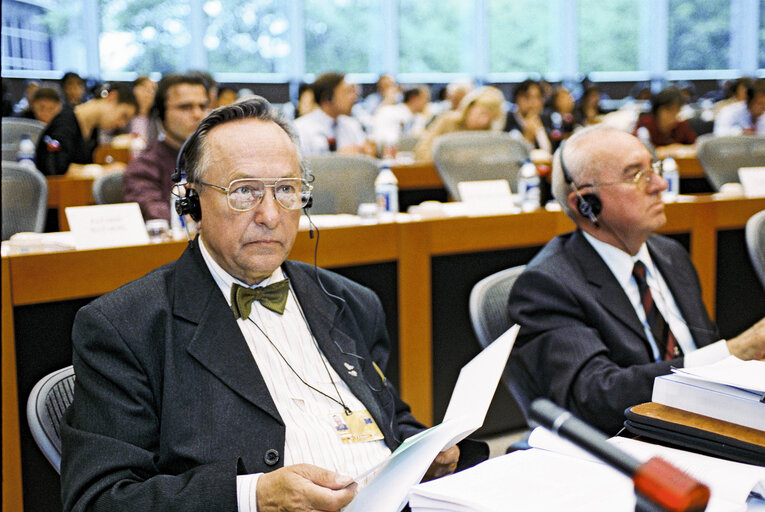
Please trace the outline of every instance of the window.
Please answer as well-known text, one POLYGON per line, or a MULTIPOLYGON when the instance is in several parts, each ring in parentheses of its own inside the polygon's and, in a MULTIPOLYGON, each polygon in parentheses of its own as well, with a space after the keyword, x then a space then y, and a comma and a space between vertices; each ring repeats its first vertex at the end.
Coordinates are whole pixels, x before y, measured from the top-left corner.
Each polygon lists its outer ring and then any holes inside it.
POLYGON ((286 73, 288 69, 288 60, 291 50, 289 39, 290 24, 286 10, 286 3, 273 0, 243 2, 235 0, 208 0, 203 5, 207 23, 203 43, 207 51, 208 67, 211 72, 235 72, 286 73))
POLYGON ((493 73, 520 72, 533 72, 542 74, 550 71, 550 51, 551 7, 549 1, 529 0, 489 0, 489 71, 493 73))
POLYGON ((584 74, 601 71, 639 71, 639 2, 631 0, 611 0, 607 2, 600 0, 579 0, 578 39, 579 71, 584 74))
POLYGON ((758 51, 759 58, 758 67, 761 69, 765 68, 765 0, 760 0, 760 10, 759 33, 759 53, 758 51))
POLYGON ((380 10, 379 2, 374 0, 305 0, 304 5, 305 33, 305 52, 306 72, 317 74, 328 71, 338 71, 346 73, 363 73, 372 71, 372 57, 380 54, 382 35, 378 21, 380 10))
POLYGON ((26 69, 35 70, 40 69, 47 70, 54 69, 54 65, 48 26, 44 23, 44 14, 48 11, 40 6, 23 2, 4 0, 2 4, 2 54, 2 69, 26 69))
POLYGON ((473 3, 459 0, 441 0, 437 2, 426 2, 418 0, 399 0, 399 73, 467 73, 471 71, 470 59, 472 58, 471 29, 474 17, 473 3))
POLYGON ((101 73, 128 71, 144 74, 156 71, 162 73, 184 71, 189 68, 191 35, 188 30, 190 10, 189 2, 182 0, 166 0, 162 2, 151 0, 101 0, 100 4, 102 29, 99 46, 101 73))
POLYGON ((730 5, 729 1, 695 0, 669 0, 668 68, 674 70, 703 70, 726 69, 730 67, 730 5))

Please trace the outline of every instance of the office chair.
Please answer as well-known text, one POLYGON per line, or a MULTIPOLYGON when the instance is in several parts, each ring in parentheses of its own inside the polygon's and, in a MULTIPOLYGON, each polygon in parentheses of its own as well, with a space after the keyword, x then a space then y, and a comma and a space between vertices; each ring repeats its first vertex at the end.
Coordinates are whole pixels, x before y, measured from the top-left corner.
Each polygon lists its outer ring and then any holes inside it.
POLYGON ((48 190, 47 181, 41 172, 15 162, 2 161, 2 240, 7 240, 14 234, 20 232, 43 232, 47 211, 48 190))
POLYGON ((27 419, 32 436, 47 460, 51 463, 58 473, 60 473, 61 453, 61 421, 65 411, 72 402, 74 395, 74 385, 75 377, 73 367, 69 366, 43 377, 33 388, 27 401, 27 419))
POLYGON ((32 141, 37 145, 39 137, 46 126, 42 123, 32 119, 8 117, 2 117, 2 161, 16 161, 20 142, 23 135, 28 135, 32 141))
POLYGON ((746 245, 756 273, 764 289, 765 287, 765 209, 755 214, 747 221, 745 229, 746 245))
POLYGON ((313 204, 309 211, 313 214, 357 214, 359 205, 363 203, 371 203, 375 202, 374 182, 377 176, 379 161, 371 157, 360 155, 333 154, 307 157, 306 162, 309 170, 315 177, 313 196, 313 204))
MULTIPOLYGON (((486 347, 513 325, 508 315, 508 301, 511 290, 516 280, 525 269, 525 264, 500 271, 484 278, 474 285, 469 296, 469 313, 473 329, 482 348, 486 347)), ((506 367, 502 376, 502 380, 519 406, 526 420, 528 421, 531 401, 527 392, 515 381, 511 377, 509 367, 506 367)), ((529 448, 526 440, 528 436, 524 436, 523 440, 515 443, 508 448, 508 452, 529 448)))
POLYGON ((92 189, 94 198, 96 204, 108 204, 123 203, 124 199, 122 185, 123 187, 123 172, 116 172, 98 177, 94 180, 92 189))
POLYGON ((512 191, 517 192, 517 186, 519 170, 523 162, 529 155, 529 150, 525 144, 507 133, 479 131, 475 132, 458 132, 446 134, 436 138, 433 148, 434 162, 449 195, 459 202, 458 182, 471 181, 504 179, 508 180, 512 191))
POLYGON ((765 136, 755 135, 746 135, 715 137, 707 136, 700 137, 697 143, 698 147, 697 157, 703 168, 707 178, 715 190, 719 191, 723 184, 731 182, 739 183, 738 168, 744 167, 762 166, 765 161, 765 136))

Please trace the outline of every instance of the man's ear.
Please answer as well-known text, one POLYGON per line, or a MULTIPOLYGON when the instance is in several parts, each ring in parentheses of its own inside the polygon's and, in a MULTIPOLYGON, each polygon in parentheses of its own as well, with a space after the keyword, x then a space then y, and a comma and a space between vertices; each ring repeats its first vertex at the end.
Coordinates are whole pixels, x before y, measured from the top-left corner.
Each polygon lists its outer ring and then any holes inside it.
POLYGON ((579 215, 578 204, 578 200, 579 198, 576 191, 571 191, 567 197, 567 203, 569 207, 575 214, 579 215))

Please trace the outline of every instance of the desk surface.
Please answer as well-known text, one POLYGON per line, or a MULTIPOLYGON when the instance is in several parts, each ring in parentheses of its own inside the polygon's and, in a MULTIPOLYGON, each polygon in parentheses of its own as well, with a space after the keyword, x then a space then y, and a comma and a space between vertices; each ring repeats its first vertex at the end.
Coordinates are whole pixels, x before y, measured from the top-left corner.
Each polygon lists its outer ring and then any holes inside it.
MULTIPOLYGON (((398 283, 399 349, 400 387, 402 398, 410 404, 415 415, 426 424, 433 423, 432 271, 431 260, 435 256, 540 246, 556 235, 572 230, 573 224, 562 212, 538 211, 524 214, 434 219, 395 224, 326 228, 321 231, 322 247, 318 255, 318 265, 325 267, 338 267, 390 261, 397 262, 398 283)), ((187 243, 183 242, 119 248, 10 256, 2 258, 2 301, 3 463, 4 487, 3 498, 15 496, 13 476, 19 474, 18 415, 13 320, 14 306, 96 296, 105 293, 165 263, 176 259, 187 243), (40 279, 43 268, 46 279, 40 279)), ((717 249, 718 230, 741 229, 751 215, 765 208, 765 198, 737 199, 714 199, 708 196, 697 196, 690 201, 667 204, 668 221, 661 233, 690 233, 690 253, 700 277, 704 301, 713 318, 715 313, 717 249)), ((306 231, 301 231, 290 258, 313 263, 314 243, 306 231)))

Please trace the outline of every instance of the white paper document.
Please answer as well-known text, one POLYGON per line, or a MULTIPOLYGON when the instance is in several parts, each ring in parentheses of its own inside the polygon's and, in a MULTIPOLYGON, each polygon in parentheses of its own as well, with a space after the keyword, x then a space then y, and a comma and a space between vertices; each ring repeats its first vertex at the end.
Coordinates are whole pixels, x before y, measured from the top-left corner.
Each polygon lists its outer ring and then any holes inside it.
MULTIPOLYGON (((630 512, 635 510, 634 488, 631 479, 596 459, 574 445, 540 428, 534 431, 529 441, 534 448, 495 458, 460 473, 415 486, 410 493, 410 506, 414 512, 425 512, 433 510, 468 512, 504 512, 510 510, 557 511, 630 512)), ((753 510, 757 507, 756 500, 747 501, 750 492, 765 493, 765 468, 718 459, 623 438, 613 438, 609 440, 641 461, 659 455, 711 487, 711 497, 707 512, 727 512, 753 510)))
POLYGON ((399 512, 406 503, 410 487, 419 482, 439 452, 452 446, 466 437, 482 425, 520 327, 515 325, 480 353, 462 368, 456 384, 443 422, 408 439, 381 464, 354 479, 359 482, 375 471, 378 472, 367 485, 362 488, 345 511, 350 512, 399 512))
POLYGON ((684 376, 735 387, 761 394, 765 393, 765 361, 753 360, 745 362, 732 355, 722 360, 709 365, 687 368, 673 368, 672 371, 684 376))

